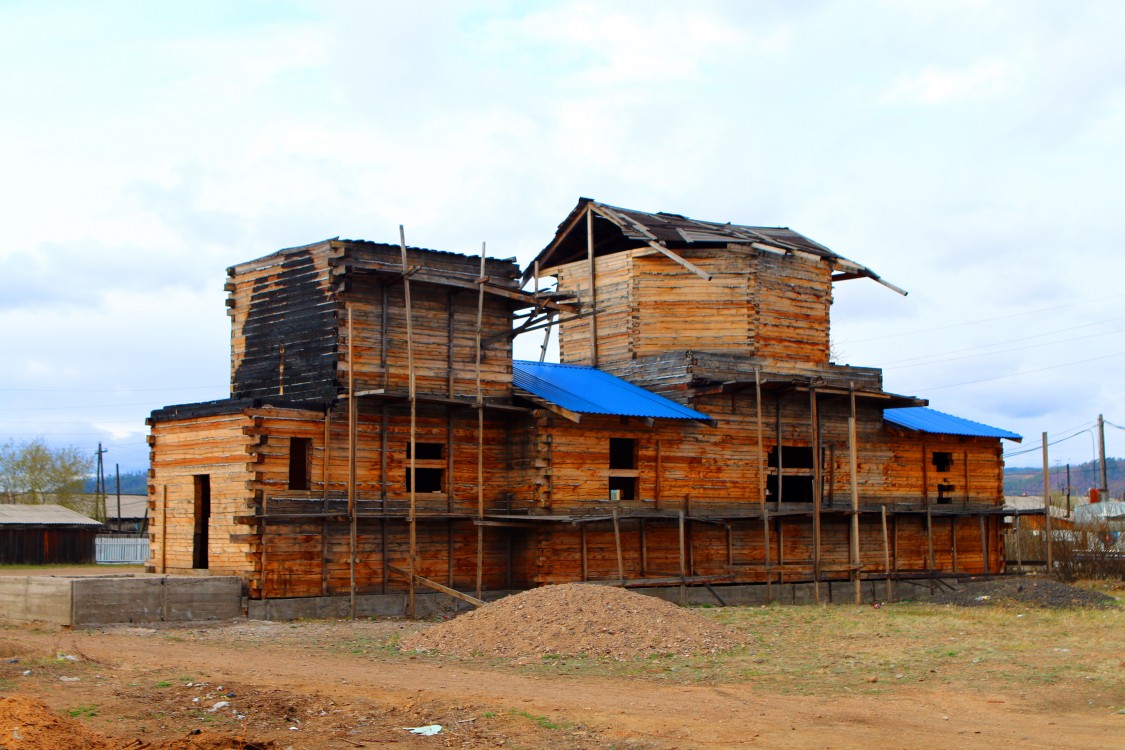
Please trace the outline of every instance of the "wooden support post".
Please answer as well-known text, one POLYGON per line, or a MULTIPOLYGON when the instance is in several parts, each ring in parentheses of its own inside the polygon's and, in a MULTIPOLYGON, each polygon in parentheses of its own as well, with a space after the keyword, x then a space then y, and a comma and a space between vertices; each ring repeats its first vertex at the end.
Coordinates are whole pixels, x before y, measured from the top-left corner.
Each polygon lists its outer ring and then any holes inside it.
POLYGON ((852 393, 852 416, 848 419, 852 506, 851 517, 851 562, 852 570, 851 574, 854 581, 854 590, 855 604, 860 604, 862 600, 861 581, 860 527, 856 448, 856 426, 854 389, 852 393))
POLYGON ((927 499, 925 516, 926 532, 927 556, 927 570, 932 571, 936 568, 936 564, 934 555, 933 540, 932 517, 931 506, 927 499))
POLYGON ((618 513, 618 509, 615 507, 612 512, 613 518, 613 523, 617 562, 619 577, 621 581, 625 581, 622 547, 619 522, 618 513))
POLYGON ((766 581, 767 602, 773 602, 772 587, 769 512, 766 500, 766 472, 763 427, 762 400, 760 366, 755 366, 755 396, 758 482, 759 507, 762 515, 762 521, 764 548, 764 566, 766 581))
POLYGON ((647 524, 646 520, 642 518, 639 522, 640 552, 640 577, 643 578, 647 576, 648 567, 647 552, 647 524))
POLYGON ((411 285, 404 231, 404 227, 400 225, 400 246, 402 265, 406 326, 406 340, 408 371, 408 388, 410 411, 409 457, 409 511, 408 516, 409 538, 409 557, 408 561, 409 585, 408 611, 411 619, 416 618, 416 567, 417 563, 416 508, 416 375, 414 365, 411 285))
POLYGON ((952 572, 957 573, 958 563, 957 534, 957 516, 950 516, 951 548, 951 556, 952 572))
POLYGON ((888 603, 892 600, 892 594, 891 563, 888 533, 886 505, 881 505, 881 517, 884 557, 884 569, 886 576, 886 599, 888 603))
POLYGON ((983 513, 978 515, 979 521, 982 550, 982 555, 985 572, 987 573, 991 572, 989 562, 989 557, 988 540, 985 517, 983 513))
MULTIPOLYGON (((322 476, 322 511, 327 512, 329 505, 328 501, 330 473, 329 468, 331 457, 331 444, 330 435, 331 409, 326 406, 325 410, 324 433, 324 454, 322 476)), ((329 541, 329 525, 327 519, 323 519, 321 525, 321 596, 327 596, 329 581, 328 570, 330 546, 329 541)))
POLYGON ((810 399, 811 439, 813 459, 813 494, 814 558, 813 562, 814 572, 814 600, 817 604, 821 603, 820 593, 821 573, 821 558, 822 554, 821 545, 821 477, 818 406, 815 386, 810 380, 810 399))
POLYGON ((581 565, 582 571, 582 582, 588 581, 588 572, 587 539, 587 534, 586 523, 581 523, 580 528, 581 565))
POLYGON ((261 536, 262 540, 260 552, 261 584, 263 600, 267 598, 266 585, 267 546, 266 542, 269 514, 268 510, 269 496, 263 496, 263 507, 262 532, 261 536))
MULTIPOLYGON (((161 530, 161 553, 160 574, 166 574, 167 544, 168 535, 167 530, 167 509, 168 505, 167 490, 167 486, 165 483, 162 487, 162 507, 161 530)), ((264 522, 262 525, 263 550, 264 548, 264 522)))
POLYGON ((656 466, 654 496, 654 509, 659 511, 662 491, 662 477, 663 473, 662 452, 662 445, 661 441, 658 437, 655 442, 655 460, 656 466))
POLYGON ((1016 547, 1017 567, 1020 573, 1024 572, 1023 571, 1021 541, 1021 516, 1017 515, 1015 518, 1015 535, 1016 547))
POLYGON ((597 317, 596 310, 597 302, 594 242, 594 212, 587 206, 586 218, 587 230, 588 281, 590 288, 590 317, 589 321, 591 356, 591 366, 598 367, 598 354, 597 345, 598 341, 597 330, 597 317))
POLYGON ((358 414, 355 396, 355 352, 352 302, 346 304, 348 343, 348 486, 347 490, 349 525, 349 613, 352 620, 356 618, 356 558, 357 534, 356 485, 357 419, 358 414))
POLYGON ((778 391, 775 397, 775 406, 776 412, 775 416, 776 432, 776 463, 777 489, 776 508, 780 511, 783 500, 783 490, 784 486, 783 477, 783 454, 782 431, 782 407, 783 397, 782 392, 778 391))
MULTIPOLYGON (((687 576, 685 540, 686 533, 685 528, 685 514, 684 510, 680 510, 678 516, 679 548, 679 563, 681 580, 685 580, 687 576)), ((686 604, 686 588, 681 584, 680 591, 681 606, 686 604)))
MULTIPOLYGON (((483 460, 484 432, 484 409, 481 372, 484 289, 484 280, 486 276, 485 245, 482 241, 478 287, 478 298, 475 343, 476 367, 476 406, 478 426, 477 479, 478 520, 483 520, 484 510, 484 483, 483 460)), ((483 584, 483 529, 483 525, 477 525, 476 597, 481 599, 483 584)))

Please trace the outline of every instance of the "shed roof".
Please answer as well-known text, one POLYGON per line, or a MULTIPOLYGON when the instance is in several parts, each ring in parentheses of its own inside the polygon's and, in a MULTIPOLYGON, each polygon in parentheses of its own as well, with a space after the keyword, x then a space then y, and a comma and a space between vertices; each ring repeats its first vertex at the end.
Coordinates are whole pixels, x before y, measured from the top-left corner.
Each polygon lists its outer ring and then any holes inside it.
POLYGON ((513 364, 513 381, 515 386, 533 396, 577 414, 593 414, 650 418, 685 419, 711 422, 709 416, 646 390, 629 382, 593 367, 567 364, 545 363, 515 360, 513 364))
POLYGON ((925 407, 904 407, 884 410, 884 420, 901 427, 921 432, 950 435, 999 438, 1018 442, 1022 441, 1022 436, 1012 432, 955 416, 925 407))
POLYGON ((26 526, 49 525, 84 526, 101 526, 99 522, 74 511, 59 505, 42 505, 0 504, 0 525, 21 525, 26 526))

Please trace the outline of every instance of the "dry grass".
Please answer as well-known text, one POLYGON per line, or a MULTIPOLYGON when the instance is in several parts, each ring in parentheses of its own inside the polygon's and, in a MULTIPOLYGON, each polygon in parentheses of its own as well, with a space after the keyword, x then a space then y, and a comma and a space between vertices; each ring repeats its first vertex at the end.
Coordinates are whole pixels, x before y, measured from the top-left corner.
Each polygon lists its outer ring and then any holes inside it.
POLYGON ((873 694, 905 690, 912 686, 953 688, 995 697, 1012 696, 1035 697, 1036 690, 1071 701, 1121 708, 1125 705, 1125 608, 1052 610, 1004 605, 972 609, 907 602, 878 608, 841 606, 783 606, 713 608, 696 610, 744 633, 747 645, 724 654, 695 657, 657 657, 620 663, 586 657, 552 657, 516 666, 538 672, 600 675, 674 682, 740 683, 750 681, 763 691, 821 696, 849 693, 873 694))

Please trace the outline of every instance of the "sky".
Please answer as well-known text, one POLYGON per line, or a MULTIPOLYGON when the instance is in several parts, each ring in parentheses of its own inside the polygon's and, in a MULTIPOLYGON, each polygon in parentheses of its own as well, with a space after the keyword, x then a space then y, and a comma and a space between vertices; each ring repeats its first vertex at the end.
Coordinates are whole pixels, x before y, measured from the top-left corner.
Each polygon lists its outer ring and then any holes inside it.
MULTIPOLYGON (((617 206, 761 226, 789 226, 909 291, 905 298, 867 279, 838 283, 832 313, 834 361, 883 368, 886 389, 930 399, 931 407, 1025 435, 1023 444, 1005 443, 1008 466, 1042 466, 1041 433, 1048 432, 1051 469, 1096 457, 1095 422, 1104 413, 1107 456, 1125 455, 1125 44, 1125 2, 1021 0, 866 1, 340 2, 269 1, 215 2, 0 0, 0 441, 38 438, 91 451, 102 442, 108 467, 146 468, 145 417, 156 407, 228 396, 230 336, 223 286, 228 265, 334 236, 396 243, 400 223, 410 245, 517 258, 524 264, 543 248, 581 195, 617 206)), ((539 336, 516 350, 533 357, 539 336)))

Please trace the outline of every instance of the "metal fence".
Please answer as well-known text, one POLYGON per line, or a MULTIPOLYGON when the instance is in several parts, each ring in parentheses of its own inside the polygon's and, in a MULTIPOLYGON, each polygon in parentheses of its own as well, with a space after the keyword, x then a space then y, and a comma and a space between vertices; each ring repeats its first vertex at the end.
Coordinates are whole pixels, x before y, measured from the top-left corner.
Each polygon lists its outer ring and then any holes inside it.
POLYGON ((96 561, 100 564, 144 564, 150 557, 150 542, 149 537, 100 535, 96 539, 96 561))

